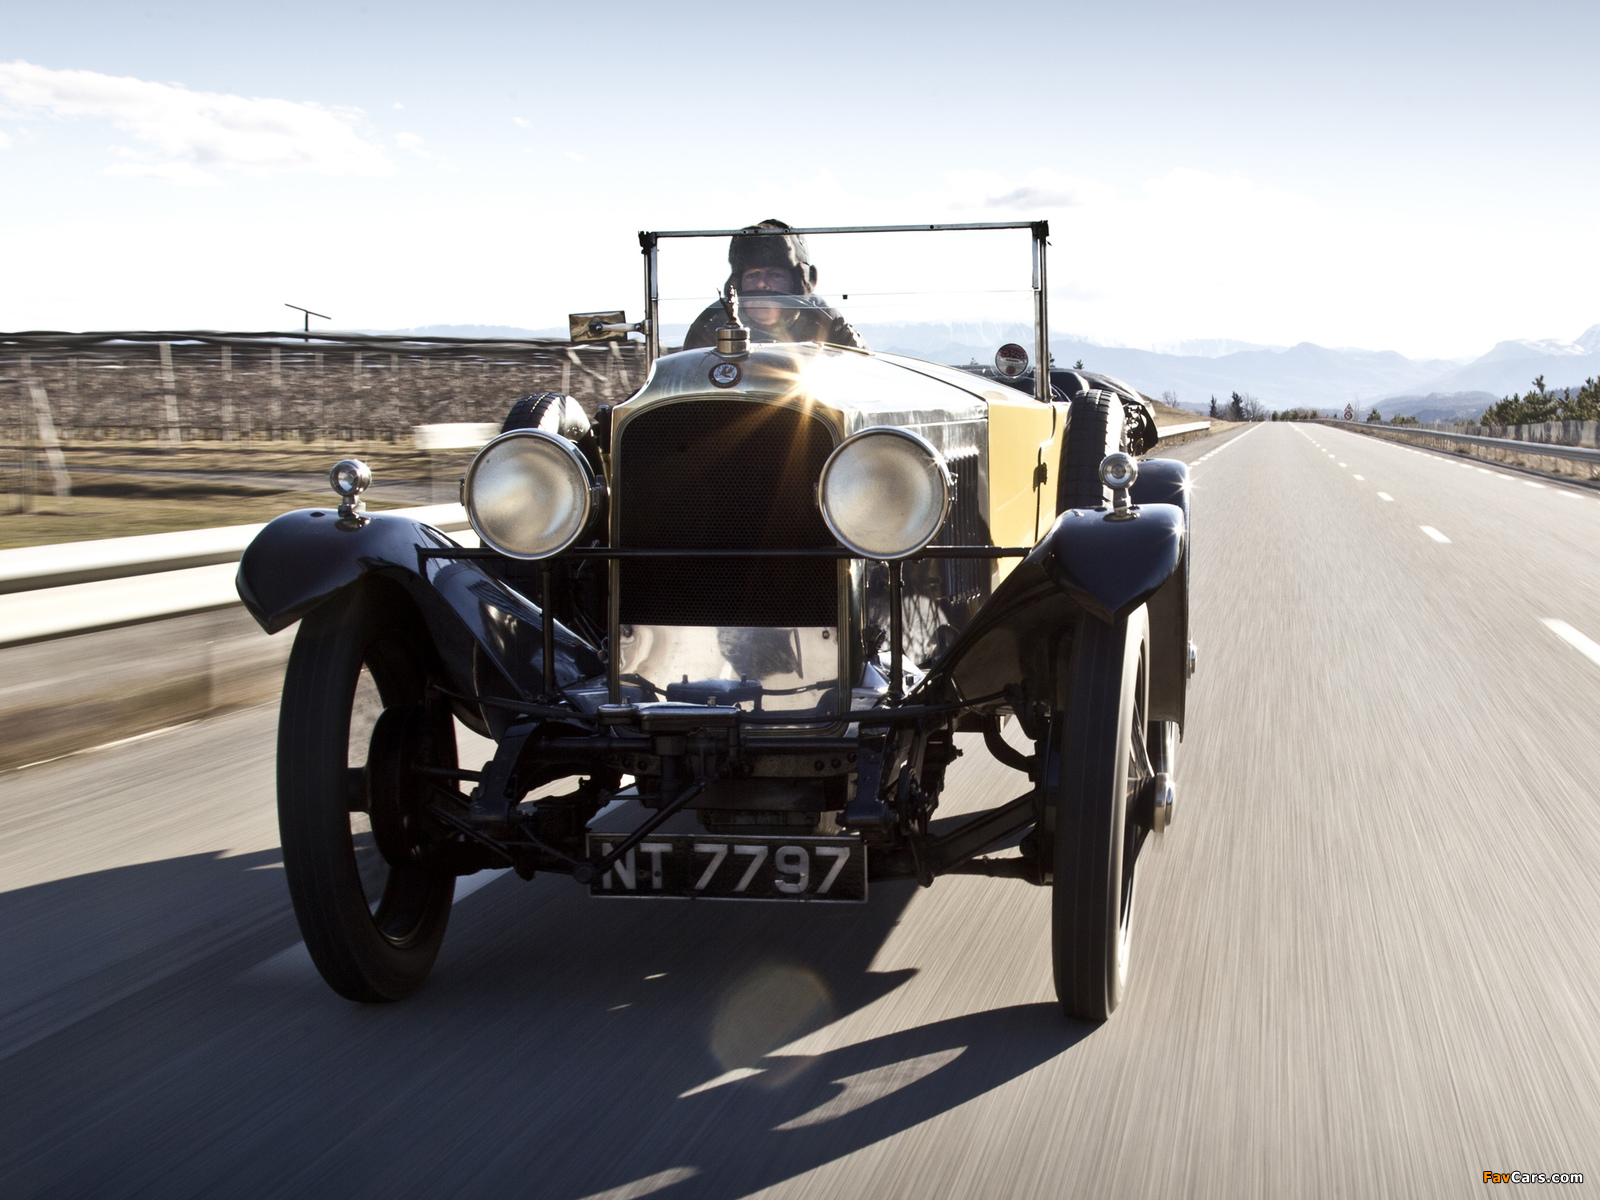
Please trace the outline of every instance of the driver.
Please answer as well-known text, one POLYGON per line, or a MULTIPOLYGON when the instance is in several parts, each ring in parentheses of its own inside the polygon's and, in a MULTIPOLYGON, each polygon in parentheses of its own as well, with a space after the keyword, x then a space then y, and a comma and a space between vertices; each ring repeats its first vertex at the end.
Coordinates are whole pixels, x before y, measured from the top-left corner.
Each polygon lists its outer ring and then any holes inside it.
MULTIPOLYGON (((730 239, 730 283, 739 296, 739 311, 755 342, 816 342, 865 349, 865 343, 844 317, 813 294, 819 276, 803 237, 782 221, 767 219, 730 239), (782 231, 775 234, 756 234, 757 230, 782 231)), ((682 349, 707 347, 716 344, 716 330, 727 322, 727 313, 719 300, 706 308, 688 329, 682 349)))

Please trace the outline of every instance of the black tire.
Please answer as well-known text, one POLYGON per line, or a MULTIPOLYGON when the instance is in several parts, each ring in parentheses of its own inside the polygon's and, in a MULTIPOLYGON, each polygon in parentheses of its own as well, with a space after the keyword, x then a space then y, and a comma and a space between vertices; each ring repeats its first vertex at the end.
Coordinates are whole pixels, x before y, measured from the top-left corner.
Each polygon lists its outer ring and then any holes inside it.
MULTIPOLYGON (((281 703, 278 736, 278 810, 285 871, 295 913, 311 958, 328 984, 343 997, 360 1002, 393 1001, 413 993, 425 982, 443 941, 456 881, 452 873, 415 865, 390 865, 379 851, 371 833, 364 768, 368 739, 381 713, 424 705, 427 675, 424 638, 406 601, 377 586, 356 586, 311 612, 302 622, 290 656, 281 703)), ((453 730, 445 721, 445 735, 428 739, 434 765, 455 766, 453 730)))
POLYGON ((1065 710, 1053 716, 1050 746, 1060 759, 1047 766, 1048 803, 1054 808, 1052 946, 1055 983, 1059 1001, 1069 1017, 1096 1022, 1110 1017, 1125 990, 1131 940, 1136 860, 1145 835, 1130 804, 1150 774, 1146 749, 1148 698, 1148 621, 1143 606, 1114 626, 1085 616, 1073 638, 1064 690, 1065 710))
POLYGON ((575 444, 597 474, 603 473, 600 455, 601 448, 590 419, 578 402, 571 397, 556 391, 525 395, 514 402, 502 425, 501 433, 519 429, 540 429, 563 436, 575 444))
POLYGON ((1123 402, 1115 393, 1105 390, 1089 390, 1074 398, 1070 403, 1067 436, 1061 458, 1057 489, 1057 513, 1070 509, 1110 506, 1110 492, 1099 479, 1099 467, 1106 456, 1125 448, 1125 424, 1123 402))

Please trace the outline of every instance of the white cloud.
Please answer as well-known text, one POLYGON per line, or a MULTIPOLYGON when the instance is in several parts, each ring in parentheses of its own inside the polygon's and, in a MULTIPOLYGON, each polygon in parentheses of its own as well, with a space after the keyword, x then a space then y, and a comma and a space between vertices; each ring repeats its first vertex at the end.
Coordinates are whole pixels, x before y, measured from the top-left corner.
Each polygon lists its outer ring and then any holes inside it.
POLYGON ((564 156, 572 161, 581 163, 587 161, 586 156, 574 151, 568 150, 564 152, 564 156))
POLYGON ((992 171, 949 172, 946 177, 952 194, 949 200, 950 207, 956 209, 987 208, 1009 213, 1025 212, 1029 213, 1080 206, 1106 199, 1112 190, 1096 181, 1067 176, 1047 169, 1031 171, 1022 181, 1012 180, 992 171))
POLYGON ((217 183, 212 170, 234 171, 258 177, 284 173, 375 176, 393 173, 393 164, 360 131, 360 111, 305 102, 193 91, 178 84, 164 84, 82 70, 56 70, 18 61, 0 64, 0 97, 16 110, 73 118, 104 118, 133 138, 137 146, 117 149, 123 161, 108 168, 109 173, 159 179, 178 184, 217 183))
POLYGON ((423 139, 418 135, 407 132, 401 132, 394 135, 394 141, 400 148, 423 158, 429 158, 432 156, 423 148, 423 139))
POLYGON ((394 102, 392 106, 394 110, 403 110, 405 106, 400 102, 394 102))
POLYGON ((531 122, 522 117, 512 117, 511 119, 514 124, 524 129, 528 129, 532 127, 531 122))
POLYGON ((0 150, 9 149, 12 144, 11 140, 8 135, 0 130, 0 150))

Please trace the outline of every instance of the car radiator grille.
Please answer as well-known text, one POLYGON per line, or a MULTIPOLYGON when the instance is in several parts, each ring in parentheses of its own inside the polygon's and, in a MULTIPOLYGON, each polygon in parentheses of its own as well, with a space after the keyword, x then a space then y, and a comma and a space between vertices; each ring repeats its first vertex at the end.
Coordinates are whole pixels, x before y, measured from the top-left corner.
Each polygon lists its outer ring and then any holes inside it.
MULTIPOLYGON (((614 470, 617 486, 618 546, 659 549, 817 548, 837 545, 816 508, 815 486, 834 441, 827 425, 793 408, 731 400, 703 400, 667 404, 639 415, 622 429, 614 470)), ((837 563, 828 559, 716 559, 687 557, 621 561, 618 602, 622 624, 796 627, 834 626, 838 621, 837 563)))
MULTIPOLYGON (((968 546, 989 544, 989 532, 982 513, 981 476, 979 472, 979 453, 975 446, 947 453, 946 460, 952 474, 954 484, 951 506, 944 525, 932 544, 936 546, 968 546)), ((967 559, 946 559, 942 561, 943 595, 950 602, 966 602, 978 597, 986 590, 993 560, 967 559)))

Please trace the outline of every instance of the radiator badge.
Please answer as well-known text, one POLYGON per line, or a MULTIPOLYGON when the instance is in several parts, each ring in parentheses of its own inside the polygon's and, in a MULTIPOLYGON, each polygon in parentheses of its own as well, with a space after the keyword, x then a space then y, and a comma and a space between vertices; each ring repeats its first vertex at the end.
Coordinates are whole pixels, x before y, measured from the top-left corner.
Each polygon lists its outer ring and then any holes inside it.
POLYGON ((712 367, 709 373, 710 382, 721 389, 731 387, 739 382, 742 374, 741 369, 738 364, 730 362, 721 362, 712 367))

